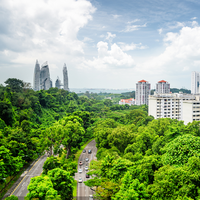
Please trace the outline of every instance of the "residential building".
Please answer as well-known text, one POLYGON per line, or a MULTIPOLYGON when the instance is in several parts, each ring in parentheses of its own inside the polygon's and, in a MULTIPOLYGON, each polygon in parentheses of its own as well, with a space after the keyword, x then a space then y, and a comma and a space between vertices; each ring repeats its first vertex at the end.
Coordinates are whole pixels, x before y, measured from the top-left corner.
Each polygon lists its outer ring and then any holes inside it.
POLYGON ((127 104, 131 106, 131 105, 135 105, 135 99, 131 98, 129 99, 122 99, 119 101, 119 105, 123 105, 127 104))
POLYGON ((170 84, 166 81, 164 80, 159 81, 156 85, 156 92, 159 93, 170 93, 170 84))
POLYGON ((145 104, 148 105, 148 100, 150 93, 150 83, 146 82, 148 81, 142 80, 140 82, 139 80, 137 84, 136 82, 136 104, 139 105, 145 104))
MULTIPOLYGON (((40 66, 37 59, 36 61, 34 72, 33 83, 33 90, 37 91, 42 89, 47 90, 51 88, 52 86, 52 80, 50 78, 50 73, 48 64, 46 61, 42 66, 40 70, 40 66)), ((62 84, 58 77, 55 83, 55 86, 60 89, 62 85, 63 87, 63 89, 68 91, 69 90, 68 85, 68 74, 66 64, 64 64, 63 69, 63 80, 64 84, 62 84)))
POLYGON ((194 94, 200 94, 200 89, 199 85, 200 81, 200 73, 198 72, 193 71, 191 75, 191 93, 194 94))
POLYGON ((196 121, 200 121, 200 96, 198 95, 185 94, 181 93, 176 93, 160 94, 154 93, 154 95, 150 95, 149 98, 149 104, 148 111, 149 115, 153 115, 155 119, 162 118, 168 118, 180 120, 183 120, 186 125, 189 122, 196 121))

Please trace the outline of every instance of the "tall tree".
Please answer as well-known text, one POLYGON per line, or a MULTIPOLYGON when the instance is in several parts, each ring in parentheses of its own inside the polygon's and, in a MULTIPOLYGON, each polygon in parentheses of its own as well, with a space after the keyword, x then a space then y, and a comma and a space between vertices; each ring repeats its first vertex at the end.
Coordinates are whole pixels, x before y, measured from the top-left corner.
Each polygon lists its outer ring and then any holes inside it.
POLYGON ((8 79, 4 82, 8 88, 9 86, 13 92, 22 92, 22 90, 24 86, 24 82, 21 80, 14 78, 10 78, 8 79))
POLYGON ((57 191, 53 188, 53 184, 48 176, 38 176, 31 178, 31 179, 30 183, 27 188, 29 192, 25 198, 29 199, 27 200, 37 199, 41 200, 50 199, 54 200, 55 199, 60 200, 60 196, 59 196, 57 191))
POLYGON ((52 184, 53 182, 53 187, 58 193, 61 197, 62 200, 71 200, 73 197, 73 184, 74 180, 73 179, 70 175, 70 173, 66 171, 59 168, 54 168, 56 169, 51 170, 48 172, 48 176, 50 177, 52 184))

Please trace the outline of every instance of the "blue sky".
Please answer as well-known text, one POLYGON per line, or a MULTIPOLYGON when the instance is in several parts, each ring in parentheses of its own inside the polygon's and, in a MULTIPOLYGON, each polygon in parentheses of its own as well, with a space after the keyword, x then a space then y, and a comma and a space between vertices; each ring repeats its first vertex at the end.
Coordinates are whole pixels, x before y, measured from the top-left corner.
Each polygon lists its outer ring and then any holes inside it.
POLYGON ((62 68, 64 63, 67 63, 69 78, 69 87, 74 88, 134 88, 137 81, 144 79, 151 83, 151 88, 154 88, 157 81, 164 79, 170 83, 171 87, 184 88, 190 89, 191 75, 192 71, 200 71, 200 28, 199 24, 200 14, 200 2, 196 0, 139 0, 67 0, 37 0, 33 1, 27 0, 0 0, 0 84, 9 78, 16 78, 21 79, 32 84, 34 67, 36 60, 41 64, 48 60, 50 69, 50 73, 53 83, 54 83, 58 75, 62 81, 62 68))

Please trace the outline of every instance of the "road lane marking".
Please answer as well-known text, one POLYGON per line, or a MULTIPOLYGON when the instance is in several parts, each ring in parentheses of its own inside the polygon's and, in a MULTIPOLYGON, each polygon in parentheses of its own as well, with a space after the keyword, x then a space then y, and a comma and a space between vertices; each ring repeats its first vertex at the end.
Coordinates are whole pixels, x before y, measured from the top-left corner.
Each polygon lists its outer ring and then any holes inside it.
MULTIPOLYGON (((13 192, 12 192, 10 196, 14 195, 13 194, 22 182, 27 175, 24 176, 24 177, 16 187, 13 192)), ((32 171, 31 170, 35 165, 44 155, 37 160, 37 161, 31 168, 28 172, 32 171)))

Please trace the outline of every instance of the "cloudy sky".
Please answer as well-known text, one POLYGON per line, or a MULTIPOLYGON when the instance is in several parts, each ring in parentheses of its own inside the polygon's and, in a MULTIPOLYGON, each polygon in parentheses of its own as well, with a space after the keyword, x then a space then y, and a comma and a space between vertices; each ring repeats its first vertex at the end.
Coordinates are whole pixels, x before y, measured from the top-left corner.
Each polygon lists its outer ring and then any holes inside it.
POLYGON ((135 88, 135 83, 140 80, 144 79, 150 82, 152 88, 155 88, 155 83, 163 79, 170 83, 171 87, 184 88, 190 89, 191 75, 192 71, 200 71, 200 0, 81 0, 0 0, 0 83, 2 84, 9 78, 17 78, 33 84, 33 75, 36 58, 41 65, 47 60, 49 65, 51 78, 54 83, 58 75, 62 81, 62 70, 64 62, 68 66, 69 81, 69 88, 135 88))

